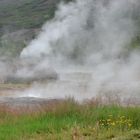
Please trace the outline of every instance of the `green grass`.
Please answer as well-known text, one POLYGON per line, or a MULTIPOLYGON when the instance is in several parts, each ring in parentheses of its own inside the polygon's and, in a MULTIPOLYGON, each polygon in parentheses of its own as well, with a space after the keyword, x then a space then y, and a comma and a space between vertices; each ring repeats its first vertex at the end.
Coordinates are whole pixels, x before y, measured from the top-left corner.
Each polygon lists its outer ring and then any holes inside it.
POLYGON ((0 120, 0 140, 24 140, 28 139, 39 140, 39 139, 46 140, 69 140, 74 139, 78 140, 79 139, 90 140, 99 139, 104 140, 109 139, 116 138, 116 140, 130 140, 130 138, 136 140, 140 139, 140 107, 129 107, 111 106, 106 106, 84 105, 79 105, 71 101, 67 101, 54 107, 49 110, 50 111, 35 114, 21 115, 12 115, 4 113, 1 113, 0 120), (110 114, 112 118, 112 122, 123 116, 127 119, 131 120, 131 127, 126 127, 125 121, 120 127, 114 125, 102 126, 100 123, 101 120, 108 120, 110 114))
POLYGON ((57 8, 58 3, 61 1, 68 2, 73 0, 18 0, 20 1, 12 0, 6 0, 6 2, 0 1, 0 54, 1 56, 14 57, 18 57, 23 49, 23 48, 27 46, 28 42, 33 39, 31 36, 36 36, 36 32, 32 32, 32 30, 36 29, 40 29, 45 22, 50 19, 54 17, 55 12, 57 8), (27 33, 21 37, 20 36, 18 37, 22 39, 21 40, 17 40, 17 38, 13 35, 11 40, 8 36, 6 37, 8 38, 3 39, 3 35, 7 35, 8 33, 16 32, 22 30, 23 29, 25 29, 31 32, 29 34, 27 33), (27 38, 28 36, 28 40, 27 38))
MULTIPOLYGON (((14 5, 14 0, 8 0, 10 1, 6 4, 4 4, 0 5, 0 30, 6 27, 7 30, 13 30, 27 28, 25 29, 35 28, 39 28, 49 19, 53 17, 58 3, 62 0, 27 0, 17 1, 14 5)), ((67 2, 72 0, 63 0, 63 1, 67 2)))

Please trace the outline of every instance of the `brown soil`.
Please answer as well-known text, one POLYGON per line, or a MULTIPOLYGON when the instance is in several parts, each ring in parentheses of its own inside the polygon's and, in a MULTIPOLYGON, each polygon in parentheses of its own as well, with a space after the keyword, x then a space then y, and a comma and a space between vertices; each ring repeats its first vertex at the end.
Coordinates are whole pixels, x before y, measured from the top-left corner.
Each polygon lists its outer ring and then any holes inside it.
POLYGON ((33 98, 25 97, 19 98, 15 98, 3 97, 5 98, 0 98, 0 112, 9 113, 14 115, 21 114, 31 114, 44 112, 49 111, 53 109, 59 104, 63 102, 62 100, 56 99, 49 99, 33 98))
POLYGON ((47 111, 51 109, 52 110, 53 108, 54 110, 58 103, 59 104, 63 102, 63 101, 59 99, 46 99, 40 98, 24 97, 20 97, 19 95, 21 91, 23 91, 29 87, 31 86, 27 84, 0 84, 0 112, 14 114, 12 115, 23 114, 29 114, 47 111))

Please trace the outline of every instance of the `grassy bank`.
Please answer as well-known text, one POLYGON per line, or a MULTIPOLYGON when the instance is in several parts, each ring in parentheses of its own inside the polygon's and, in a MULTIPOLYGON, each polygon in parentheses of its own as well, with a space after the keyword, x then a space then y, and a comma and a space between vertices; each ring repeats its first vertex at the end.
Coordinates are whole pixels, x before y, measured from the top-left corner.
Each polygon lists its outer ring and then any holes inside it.
POLYGON ((46 21, 54 16, 54 13, 59 2, 62 1, 67 2, 72 0, 69 0, 32 0, 5 0, 5 3, 4 1, 0 1, 0 35, 5 30, 11 32, 11 31, 15 31, 21 29, 25 29, 40 28, 46 21))
POLYGON ((57 140, 92 140, 96 139, 103 140, 109 139, 122 140, 136 140, 140 139, 140 107, 123 107, 111 105, 109 106, 98 106, 89 104, 84 105, 80 105, 72 101, 67 101, 58 104, 52 108, 51 107, 45 112, 37 113, 35 114, 17 115, 5 113, 1 113, 0 118, 0 140, 57 140))

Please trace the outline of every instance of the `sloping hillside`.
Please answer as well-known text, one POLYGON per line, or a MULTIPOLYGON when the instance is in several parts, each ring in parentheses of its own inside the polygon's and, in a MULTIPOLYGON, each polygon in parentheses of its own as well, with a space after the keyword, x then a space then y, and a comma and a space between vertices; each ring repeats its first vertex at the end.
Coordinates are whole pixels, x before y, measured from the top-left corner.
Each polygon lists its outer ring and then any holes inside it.
MULTIPOLYGON (((22 49, 34 38, 40 29, 43 24, 49 19, 53 17, 58 3, 61 1, 67 2, 73 0, 0 0, 0 57, 2 53, 2 55, 15 56, 19 55, 22 49)), ((133 10, 131 15, 134 19, 136 26, 140 26, 140 15, 137 9, 139 8, 136 8, 136 10, 133 10)), ((138 47, 140 43, 140 28, 137 28, 137 36, 132 42, 131 47, 138 47)), ((140 8, 140 4, 136 6, 140 8)))
MULTIPOLYGON (((29 41, 35 37, 43 23, 54 16, 54 13, 56 9, 57 5, 61 0, 0 0, 0 54, 5 54, 9 56, 14 56, 19 54, 23 47, 27 45, 29 41)), ((71 1, 69 0, 62 0, 66 2, 71 1)))
MULTIPOLYGON (((3 32, 10 31, 14 31, 18 29, 25 28, 37 28, 41 26, 45 21, 53 16, 56 8, 57 3, 61 1, 59 0, 0 0, 0 33, 2 34, 3 32)), ((66 1, 68 0, 64 0, 66 1)))

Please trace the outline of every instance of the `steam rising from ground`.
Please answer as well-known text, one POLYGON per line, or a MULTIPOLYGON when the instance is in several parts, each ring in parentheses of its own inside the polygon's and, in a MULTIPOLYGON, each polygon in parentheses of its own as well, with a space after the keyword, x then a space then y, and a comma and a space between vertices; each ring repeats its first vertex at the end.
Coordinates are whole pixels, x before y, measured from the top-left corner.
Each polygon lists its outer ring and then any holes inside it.
POLYGON ((140 97, 140 54, 139 50, 131 49, 130 44, 132 40, 136 37, 138 29, 135 19, 133 17, 134 12, 139 10, 140 0, 76 0, 75 2, 71 2, 67 4, 61 3, 58 7, 58 9, 55 14, 55 17, 44 25, 41 32, 36 39, 31 42, 21 53, 21 59, 29 59, 31 58, 36 61, 36 68, 45 68, 51 67, 59 74, 60 79, 54 82, 51 82, 46 85, 39 84, 35 84, 32 88, 25 92, 25 94, 31 96, 57 98, 72 96, 78 99, 92 98, 96 96, 109 94, 111 96, 116 96, 124 98, 132 97, 136 98, 140 97))

